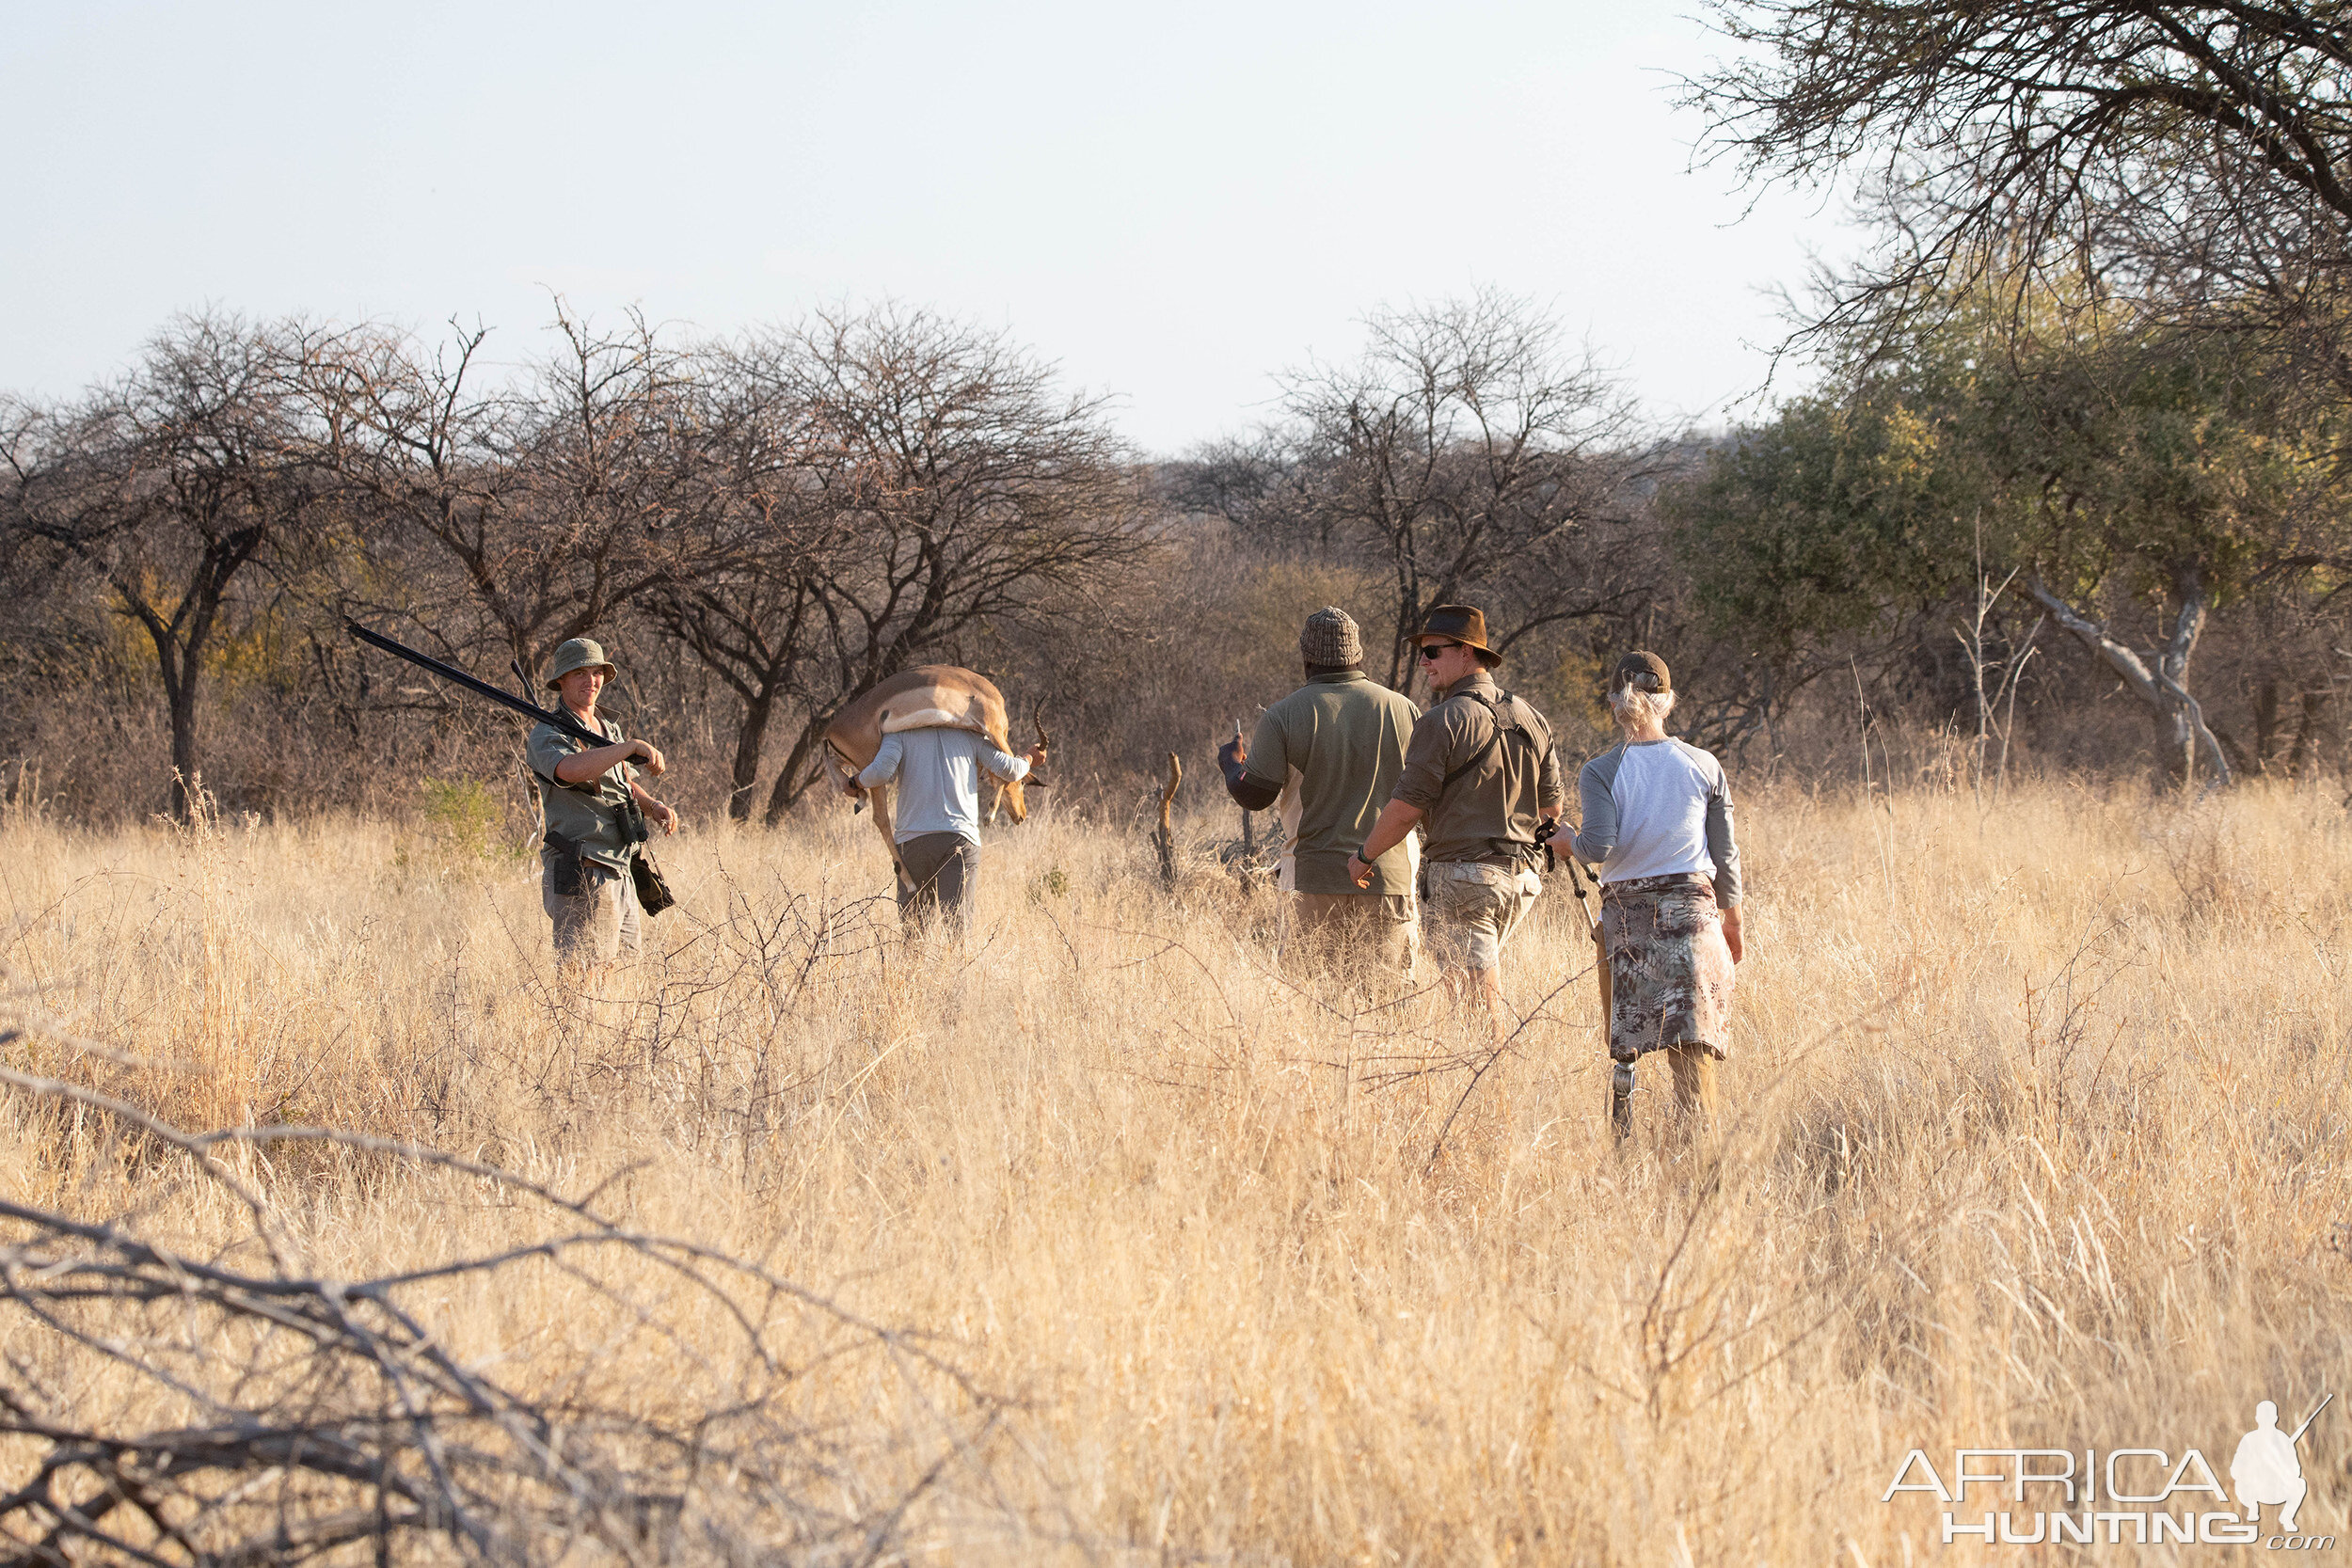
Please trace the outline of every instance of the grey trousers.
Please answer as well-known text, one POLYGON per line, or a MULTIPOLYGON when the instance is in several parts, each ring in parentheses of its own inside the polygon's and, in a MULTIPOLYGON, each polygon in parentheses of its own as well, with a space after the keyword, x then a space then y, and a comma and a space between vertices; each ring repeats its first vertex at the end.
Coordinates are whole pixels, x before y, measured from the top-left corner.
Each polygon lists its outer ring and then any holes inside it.
POLYGON ((921 834, 897 843, 897 851, 904 871, 897 895, 902 920, 918 925, 943 910, 960 918, 968 915, 976 889, 980 855, 979 846, 957 832, 921 834))

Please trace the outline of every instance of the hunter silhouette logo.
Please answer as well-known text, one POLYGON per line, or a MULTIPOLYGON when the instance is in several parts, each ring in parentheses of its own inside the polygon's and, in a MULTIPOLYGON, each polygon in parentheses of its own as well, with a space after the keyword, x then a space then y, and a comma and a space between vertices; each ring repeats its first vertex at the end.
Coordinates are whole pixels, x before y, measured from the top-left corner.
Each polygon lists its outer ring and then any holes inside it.
POLYGON ((2255 1426, 2239 1440, 2229 1464, 2230 1489, 2225 1490, 2209 1461, 2194 1447, 2174 1455, 2157 1447, 2094 1449, 1962 1449, 1953 1452, 1949 1470, 1941 1474, 1923 1449, 1907 1451, 1881 1499, 1884 1503, 1906 1492, 1930 1493, 1947 1506, 1941 1516, 1942 1544, 1968 1537, 1983 1544, 2094 1544, 2260 1545, 2270 1550, 2327 1550, 2336 1546, 2335 1536, 2301 1534, 2298 1516, 2310 1494, 2298 1445, 2335 1397, 2329 1392, 2291 1433, 2280 1427, 2278 1406, 2267 1399, 2255 1405, 2255 1426), (2265 1507, 2279 1509, 2274 1531, 2265 1532, 2259 1521, 2265 1507), (1969 1503, 2011 1505, 1965 1512, 1969 1503), (1994 1490, 1970 1497, 1971 1486, 1994 1490))
POLYGON ((2230 1466, 2232 1481, 2248 1522, 2258 1521, 2263 1505, 2280 1506, 2280 1528, 2291 1533, 2296 1530, 2296 1513, 2307 1496, 2308 1484, 2303 1477, 2296 1445, 2333 1397, 2330 1393, 2291 1436, 2279 1430, 2277 1405, 2268 1400, 2259 1402, 2256 1412, 2257 1427, 2241 1439, 2230 1466))

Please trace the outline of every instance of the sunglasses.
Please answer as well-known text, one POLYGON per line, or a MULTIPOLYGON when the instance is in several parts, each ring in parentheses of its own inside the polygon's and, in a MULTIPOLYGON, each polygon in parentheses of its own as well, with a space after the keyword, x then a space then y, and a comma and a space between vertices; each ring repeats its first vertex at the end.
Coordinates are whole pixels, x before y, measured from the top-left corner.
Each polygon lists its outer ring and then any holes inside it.
POLYGON ((1431 643, 1425 642, 1420 645, 1419 654, 1422 660, 1434 661, 1445 650, 1460 647, 1466 645, 1458 642, 1431 643))

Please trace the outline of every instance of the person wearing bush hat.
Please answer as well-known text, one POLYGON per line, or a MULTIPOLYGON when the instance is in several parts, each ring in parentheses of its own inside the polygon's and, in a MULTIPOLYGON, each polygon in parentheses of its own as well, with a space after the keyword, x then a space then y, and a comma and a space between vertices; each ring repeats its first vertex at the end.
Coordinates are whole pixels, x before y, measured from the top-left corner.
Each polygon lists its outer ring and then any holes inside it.
POLYGON ((1310 961, 1374 961, 1410 978, 1418 927, 1413 895, 1418 849, 1408 842, 1383 858, 1361 887, 1348 876, 1347 860, 1369 831, 1403 767, 1406 738, 1420 712, 1409 699, 1365 676, 1359 626, 1343 609, 1327 606, 1308 616, 1298 639, 1306 683, 1265 709, 1247 748, 1238 735, 1217 753, 1230 796, 1247 811, 1279 805, 1283 841, 1278 886, 1288 895, 1286 930, 1299 957, 1310 961))
POLYGON ((1540 894, 1538 826, 1557 818, 1566 800, 1549 724, 1531 704, 1498 689, 1491 675, 1504 658, 1491 644, 1483 612, 1472 606, 1440 605, 1432 609, 1409 641, 1438 701, 1415 723, 1400 781, 1348 871, 1357 878, 1420 825, 1425 837, 1426 937, 1458 995, 1474 991, 1486 1007, 1499 1040, 1507 1031, 1499 974, 1502 948, 1540 894))
POLYGON ((532 730, 526 741, 528 765, 538 784, 542 809, 542 895, 559 962, 570 969, 639 955, 642 945, 642 914, 630 862, 639 849, 628 826, 632 800, 646 820, 674 834, 681 824, 676 811, 644 789, 636 775, 658 777, 666 769, 661 752, 645 740, 626 738, 616 723, 596 714, 597 697, 619 673, 598 641, 577 637, 558 646, 545 680, 575 721, 612 739, 599 748, 542 722, 532 730))

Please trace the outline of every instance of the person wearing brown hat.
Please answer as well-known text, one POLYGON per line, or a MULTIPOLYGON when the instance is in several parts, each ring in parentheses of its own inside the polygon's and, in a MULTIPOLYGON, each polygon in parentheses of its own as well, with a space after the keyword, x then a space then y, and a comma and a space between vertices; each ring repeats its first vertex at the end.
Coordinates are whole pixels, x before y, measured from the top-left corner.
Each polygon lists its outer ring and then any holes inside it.
POLYGON ((570 717, 584 727, 612 737, 599 748, 542 723, 526 738, 528 764, 539 785, 543 816, 542 906, 550 920, 558 962, 572 968, 639 955, 642 944, 641 913, 630 865, 642 834, 631 832, 629 804, 668 834, 681 826, 677 813, 637 784, 638 770, 658 778, 665 769, 664 757, 650 742, 625 738, 616 723, 597 716, 597 698, 618 673, 595 639, 569 639, 557 649, 545 684, 558 693, 570 717))
POLYGON ((1361 957, 1410 974, 1414 958, 1416 847, 1407 841, 1379 860, 1367 885, 1358 885, 1346 867, 1391 794, 1404 765, 1407 737, 1421 711, 1410 700, 1365 676, 1359 626, 1343 610, 1328 606, 1308 617, 1298 641, 1307 683, 1265 709, 1247 748, 1236 737, 1217 753, 1231 797, 1247 811, 1279 805, 1283 839, 1279 885, 1290 898, 1291 931, 1304 953, 1335 959, 1361 957))
POLYGON ((1664 733, 1676 698, 1667 663, 1654 653, 1636 651, 1622 657, 1612 675, 1606 697, 1624 735, 1618 746, 1587 763, 1579 776, 1582 826, 1570 842, 1577 859, 1598 865, 1603 896, 1600 933, 1609 970, 1609 1043, 1613 1064, 1610 1108, 1613 1128, 1621 1138, 1629 1132, 1636 1065, 1643 1054, 1663 1051, 1671 1063, 1677 1108, 1685 1115, 1710 1121, 1714 1109, 1714 1063, 1727 1056, 1734 967, 1743 957, 1740 871, 1726 776, 1715 756, 1664 733))
POLYGON ((1490 645, 1482 610, 1469 606, 1439 605, 1409 640, 1438 700, 1416 723, 1393 795, 1347 870, 1359 880, 1418 824, 1425 838, 1427 902, 1425 936, 1454 985, 1478 992, 1501 1038, 1507 1031, 1500 981, 1501 950, 1542 890, 1534 865, 1540 853, 1537 824, 1555 819, 1566 802, 1549 722, 1532 705, 1498 689, 1491 675, 1503 657, 1490 645))

